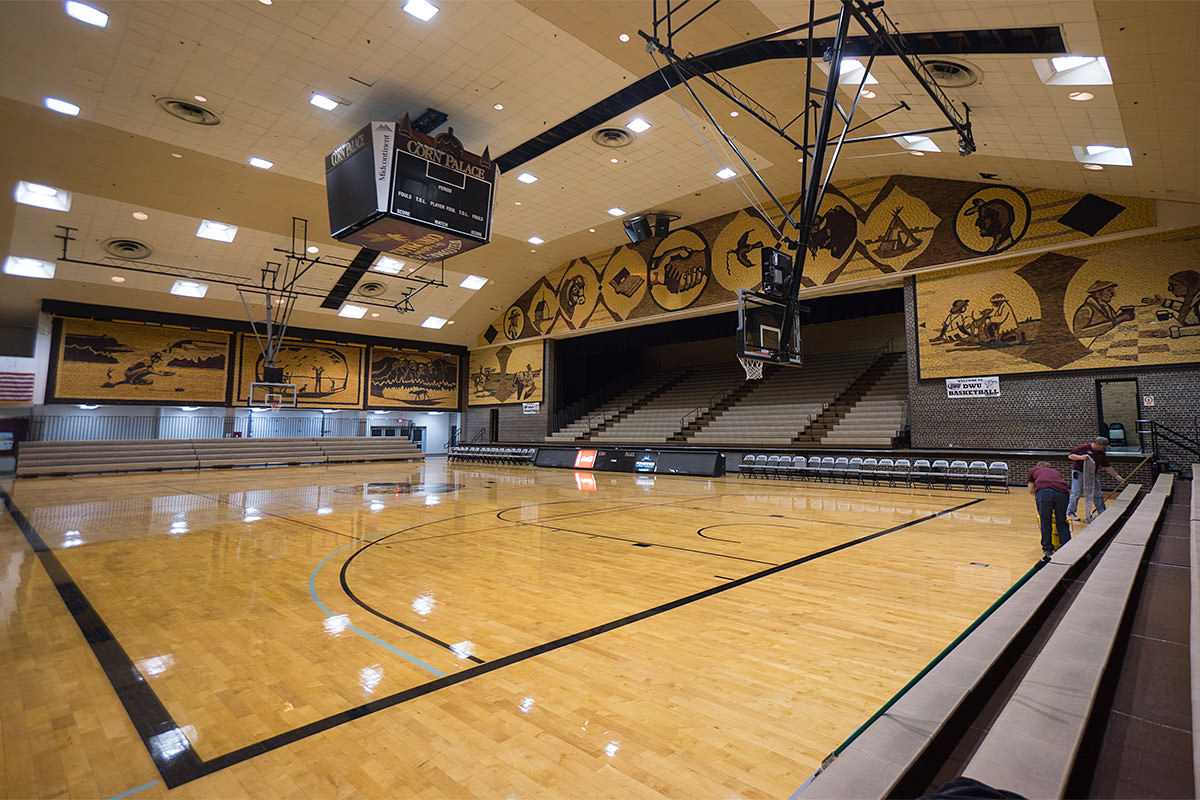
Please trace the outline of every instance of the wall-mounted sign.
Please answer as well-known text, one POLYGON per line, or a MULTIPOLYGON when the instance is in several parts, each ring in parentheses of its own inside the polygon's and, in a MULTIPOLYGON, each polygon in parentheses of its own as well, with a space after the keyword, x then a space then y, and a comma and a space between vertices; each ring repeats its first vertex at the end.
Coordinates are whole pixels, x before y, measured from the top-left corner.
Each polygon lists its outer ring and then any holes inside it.
POLYGON ((540 402, 527 402, 522 404, 523 414, 530 415, 535 415, 540 413, 540 402))
POLYGON ((999 376, 987 376, 983 377, 963 378, 946 378, 946 389, 948 398, 996 397, 1000 395, 999 376))

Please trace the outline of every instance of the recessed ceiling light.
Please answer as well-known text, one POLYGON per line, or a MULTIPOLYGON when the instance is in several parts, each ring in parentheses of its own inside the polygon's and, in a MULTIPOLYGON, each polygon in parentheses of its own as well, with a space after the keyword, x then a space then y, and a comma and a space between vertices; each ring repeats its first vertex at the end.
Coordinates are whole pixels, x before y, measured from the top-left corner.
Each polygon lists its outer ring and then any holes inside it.
POLYGON ((182 280, 176 280, 170 289, 170 293, 175 295, 196 298, 203 298, 206 294, 208 288, 207 284, 194 281, 182 280))
POLYGON ((545 242, 544 240, 537 236, 532 236, 527 241, 532 244, 539 245, 545 242))
POLYGON ((338 312, 338 316, 347 318, 360 319, 366 314, 368 309, 366 307, 350 303, 344 303, 338 312))
POLYGON ((2 269, 3 273, 16 276, 35 278, 50 279, 54 277, 56 268, 55 263, 32 258, 12 256, 7 256, 2 269))
POLYGON ((77 116, 81 109, 76 105, 67 101, 51 97, 47 97, 43 99, 45 107, 55 112, 71 116, 77 116))
POLYGON ((1055 70, 1060 72, 1095 62, 1096 57, 1078 56, 1062 56, 1049 59, 1055 70))
POLYGON ((1088 145, 1084 147, 1072 146, 1072 150, 1077 160, 1082 163, 1118 166, 1132 166, 1132 159, 1130 150, 1126 147, 1121 147, 1105 145, 1088 145))
POLYGON ((592 233, 594 233, 595 232, 595 228, 589 228, 589 232, 592 233))
POLYGON ((1098 164, 1089 163, 1083 165, 1085 169, 1096 171, 1104 170, 1104 165, 1098 164))
POLYGON ((861 97, 867 99, 873 99, 877 97, 876 92, 868 89, 864 89, 861 93, 861 97))
POLYGON ((72 200, 72 193, 58 188, 36 183, 24 181, 19 181, 14 196, 16 201, 23 204, 51 210, 70 211, 72 200))
POLYGON ((842 58, 839 69, 839 84, 845 84, 856 83, 877 84, 878 80, 873 75, 865 72, 865 68, 860 60, 852 58, 842 58), (863 80, 864 72, 865 74, 865 83, 863 80))
POLYGON ((337 108, 339 104, 337 101, 327 97, 318 93, 314 93, 309 100, 310 104, 328 111, 331 111, 337 108))
POLYGON ((484 277, 475 275, 469 275, 459 284, 460 287, 469 289, 473 291, 481 288, 488 283, 488 279, 484 277))
POLYGON ((940 147, 927 136, 914 134, 910 134, 893 138, 897 142, 907 150, 914 151, 941 152, 940 147))
POLYGON ((378 318, 380 316, 380 312, 370 312, 370 317, 374 318, 378 318))
POLYGON ((429 316, 421 323, 421 327, 431 329, 440 329, 446 324, 448 320, 435 316, 429 316))
POLYGON ((402 7, 405 12, 423 21, 429 21, 438 13, 439 9, 434 5, 426 0, 410 0, 402 7))
POLYGON ((519 201, 515 201, 514 204, 516 206, 521 206, 522 204, 523 203, 519 201))
POLYGON ((625 210, 619 207, 614 207, 607 210, 607 214, 617 217, 624 215, 626 213, 625 210))
POLYGON ((122 276, 111 276, 110 280, 115 283, 124 283, 126 280, 126 278, 122 276))
POLYGON ((202 220, 196 232, 196 237, 201 238, 229 243, 233 242, 238 230, 237 226, 231 225, 224 223, 207 220, 202 220))
POLYGON ((618 158, 610 158, 610 163, 616 164, 620 162, 618 158))
POLYGON ((735 110, 729 113, 729 116, 735 118, 739 116, 739 112, 735 110))
POLYGON ((144 212, 140 211, 136 211, 131 214, 135 220, 142 221, 146 221, 149 215, 144 212))
POLYGON ((625 125, 627 128, 635 133, 641 133, 647 130, 651 127, 651 124, 638 116, 625 125))
POLYGON ((916 150, 912 150, 908 152, 914 156, 924 157, 925 153, 924 151, 916 150))
POLYGON ((270 5, 272 5, 273 1, 274 0, 258 0, 261 4, 269 6, 270 5))
POLYGON ((204 96, 198 95, 194 95, 194 99, 198 102, 207 102, 207 98, 204 96))
POLYGON ((1068 94, 1068 98, 1073 101, 1080 101, 1078 102, 1088 101, 1094 98, 1094 94, 1086 91, 1076 91, 1068 94))
POLYGON ((182 158, 182 155, 179 153, 172 153, 171 156, 175 158, 182 158))
POLYGON ((274 162, 256 156, 248 159, 248 163, 252 166, 265 170, 270 169, 274 166, 274 162))
POLYGON ((626 42, 630 41, 630 36, 626 33, 621 33, 618 37, 621 42, 626 42))
POLYGON ((319 246, 311 245, 306 248, 307 253, 311 254, 315 254, 319 253, 319 246))
POLYGON ((503 110, 504 106, 500 103, 495 103, 492 107, 496 110, 503 110))
POLYGON ((406 262, 390 257, 384 255, 372 268, 372 270, 393 275, 399 274, 404 267, 406 262))
MULTIPOLYGON (((453 320, 449 320, 448 319, 447 324, 451 325, 455 324, 455 321, 453 320)), ((435 411, 434 413, 436 413, 435 411)))
POLYGON ((537 181, 539 179, 537 177, 527 172, 522 172, 517 176, 517 180, 527 184, 531 184, 537 181))
POLYGON ((109 17, 106 13, 84 3, 73 0, 68 0, 65 4, 65 10, 68 15, 80 21, 94 26, 103 28, 107 26, 109 17))
POLYGON ((736 176, 737 176, 736 171, 728 167, 724 167, 716 173, 716 177, 722 180, 727 180, 736 176))

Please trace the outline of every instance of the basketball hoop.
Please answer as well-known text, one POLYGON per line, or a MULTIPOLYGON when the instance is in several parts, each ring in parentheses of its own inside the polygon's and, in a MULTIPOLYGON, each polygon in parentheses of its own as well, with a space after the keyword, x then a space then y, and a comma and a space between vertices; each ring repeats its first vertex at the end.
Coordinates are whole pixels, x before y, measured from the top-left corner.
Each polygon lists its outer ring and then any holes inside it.
POLYGON ((760 380, 763 376, 763 363, 761 360, 746 358, 741 356, 737 356, 738 360, 744 368, 746 376, 746 380, 760 380))
POLYGON ((278 412, 283 403, 283 398, 282 394, 277 394, 271 393, 266 395, 266 402, 270 412, 278 412))

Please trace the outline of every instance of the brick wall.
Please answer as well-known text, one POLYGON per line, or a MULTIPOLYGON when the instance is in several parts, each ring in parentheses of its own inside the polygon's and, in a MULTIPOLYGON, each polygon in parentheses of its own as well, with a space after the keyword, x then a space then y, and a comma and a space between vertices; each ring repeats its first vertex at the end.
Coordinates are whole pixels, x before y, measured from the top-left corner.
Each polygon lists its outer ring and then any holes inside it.
MULTIPOLYGON (((1200 413, 1200 369, 1196 366, 1135 368, 1128 370, 1061 372, 1000 376, 1000 397, 947 399, 944 379, 919 380, 915 318, 915 281, 908 277, 905 287, 906 340, 909 357, 909 412, 912 448, 973 448, 1033 450, 1070 448, 1097 435, 1096 379, 1137 379, 1139 396, 1154 395, 1156 406, 1141 408, 1141 415, 1192 435, 1200 413)), ((1179 448, 1162 447, 1160 452, 1177 468, 1191 461, 1179 448)))
POLYGON ((488 441, 490 410, 494 408, 499 410, 499 434, 498 441, 508 443, 542 443, 548 433, 554 403, 556 343, 552 340, 545 340, 544 347, 543 397, 538 414, 525 414, 522 402, 497 405, 467 406, 460 441, 471 441, 482 428, 484 432, 481 441, 488 441))

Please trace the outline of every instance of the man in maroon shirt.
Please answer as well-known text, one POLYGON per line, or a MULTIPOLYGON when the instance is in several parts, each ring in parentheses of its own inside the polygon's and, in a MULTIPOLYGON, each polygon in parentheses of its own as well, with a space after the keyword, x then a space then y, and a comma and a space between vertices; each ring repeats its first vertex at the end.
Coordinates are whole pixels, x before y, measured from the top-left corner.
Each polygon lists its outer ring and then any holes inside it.
POLYGON ((1052 540, 1052 517, 1058 529, 1060 541, 1060 547, 1070 541, 1070 531, 1066 516, 1068 487, 1061 474, 1043 460, 1029 471, 1027 479, 1030 493, 1034 495, 1040 521, 1041 533, 1041 541, 1044 557, 1049 558, 1054 552, 1052 540))
POLYGON ((1086 492, 1094 498, 1094 506, 1097 513, 1103 512, 1106 506, 1098 475, 1091 486, 1084 486, 1084 460, 1091 458, 1096 466, 1104 468, 1121 483, 1125 481, 1109 463, 1106 454, 1108 439, 1104 437, 1096 437, 1092 442, 1079 445, 1068 454, 1072 469, 1070 493, 1067 506, 1069 520, 1079 522, 1076 512, 1079 497, 1086 492))

